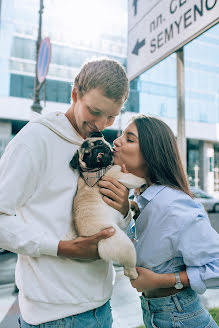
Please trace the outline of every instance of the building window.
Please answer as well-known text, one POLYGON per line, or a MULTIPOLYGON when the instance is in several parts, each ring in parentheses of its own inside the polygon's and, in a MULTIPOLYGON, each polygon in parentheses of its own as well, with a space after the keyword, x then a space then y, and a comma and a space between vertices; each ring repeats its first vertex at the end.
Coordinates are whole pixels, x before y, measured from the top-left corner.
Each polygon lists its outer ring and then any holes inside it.
MULTIPOLYGON (((47 101, 51 101, 65 103, 70 103, 71 95, 71 83, 62 81, 51 80, 47 79, 46 82, 46 99, 47 101)), ((11 74, 10 85, 10 96, 26 98, 33 98, 34 78, 34 77, 22 75, 15 74, 11 74)), ((40 94, 40 99, 43 99, 44 95, 44 87, 42 87, 40 94)))
POLYGON ((14 37, 14 41, 13 43, 11 56, 14 57, 26 59, 33 60, 35 61, 36 57, 36 41, 34 40, 28 39, 26 38, 14 37))
POLYGON ((10 96, 26 98, 32 98, 33 96, 34 78, 30 76, 27 76, 15 74, 11 74, 10 79, 10 96))
POLYGON ((219 191, 219 143, 215 144, 214 145, 214 189, 215 191, 219 191))
POLYGON ((219 50, 219 41, 218 37, 219 29, 219 24, 217 24, 184 47, 185 78, 185 97, 186 95, 185 104, 186 119, 192 121, 196 121, 210 123, 214 123, 219 122, 218 108, 219 88, 218 90, 219 72, 218 62, 219 50))
POLYGON ((176 118, 177 114, 177 99, 176 64, 176 57, 175 53, 170 56, 144 73, 140 75, 138 86, 140 95, 139 98, 139 105, 141 113, 147 115, 152 115, 170 118, 176 118))
POLYGON ((195 186, 199 185, 199 179, 198 177, 199 175, 200 157, 200 153, 199 148, 200 148, 198 140, 187 139, 187 171, 189 183, 191 186, 195 186))
POLYGON ((46 100, 51 101, 65 103, 70 103, 71 99, 71 83, 67 82, 52 80, 46 80, 46 100))

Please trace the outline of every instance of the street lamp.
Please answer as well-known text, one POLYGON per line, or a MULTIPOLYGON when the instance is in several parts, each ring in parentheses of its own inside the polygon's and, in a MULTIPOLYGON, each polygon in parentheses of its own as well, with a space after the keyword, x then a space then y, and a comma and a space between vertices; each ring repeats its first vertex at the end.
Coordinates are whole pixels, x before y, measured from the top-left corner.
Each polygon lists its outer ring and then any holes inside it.
POLYGON ((34 91, 34 101, 31 107, 32 110, 36 112, 41 113, 42 107, 40 104, 40 90, 43 83, 41 83, 38 81, 37 72, 37 64, 39 48, 40 48, 41 38, 42 19, 43 10, 44 8, 43 4, 43 0, 40 0, 39 18, 38 35, 37 41, 36 44, 36 67, 35 72, 34 91))

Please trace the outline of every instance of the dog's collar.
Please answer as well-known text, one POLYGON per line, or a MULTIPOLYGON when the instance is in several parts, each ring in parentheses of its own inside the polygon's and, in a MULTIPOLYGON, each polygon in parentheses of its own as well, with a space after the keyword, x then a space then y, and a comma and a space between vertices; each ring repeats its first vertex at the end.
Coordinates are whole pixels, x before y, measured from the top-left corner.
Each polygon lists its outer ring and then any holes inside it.
POLYGON ((85 171, 81 170, 80 173, 83 178, 88 186, 91 187, 93 187, 102 177, 112 166, 113 165, 109 165, 109 166, 99 169, 95 169, 87 171, 85 171))

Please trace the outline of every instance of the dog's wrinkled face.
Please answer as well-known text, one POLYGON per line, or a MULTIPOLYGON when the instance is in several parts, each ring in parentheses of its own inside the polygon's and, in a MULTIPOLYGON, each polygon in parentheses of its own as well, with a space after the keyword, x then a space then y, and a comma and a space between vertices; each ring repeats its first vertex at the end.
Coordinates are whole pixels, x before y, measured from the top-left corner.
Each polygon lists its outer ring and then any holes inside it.
POLYGON ((113 163, 113 160, 112 149, 109 143, 105 140, 104 140, 103 136, 98 136, 94 135, 92 138, 92 136, 86 139, 82 144, 79 150, 79 164, 82 169, 91 169, 107 167, 113 163))

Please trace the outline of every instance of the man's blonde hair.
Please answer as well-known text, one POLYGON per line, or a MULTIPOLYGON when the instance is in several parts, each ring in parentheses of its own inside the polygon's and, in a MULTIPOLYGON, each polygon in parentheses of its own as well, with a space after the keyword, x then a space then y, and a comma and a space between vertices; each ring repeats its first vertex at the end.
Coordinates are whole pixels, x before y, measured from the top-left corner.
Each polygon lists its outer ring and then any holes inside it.
POLYGON ((124 103, 128 97, 129 89, 129 84, 127 76, 125 71, 122 65, 117 61, 106 58, 101 58, 97 59, 92 59, 85 63, 76 77, 74 83, 74 87, 76 87, 78 91, 80 99, 84 94, 92 89, 97 89, 101 90, 104 96, 115 101, 119 103, 124 103))

